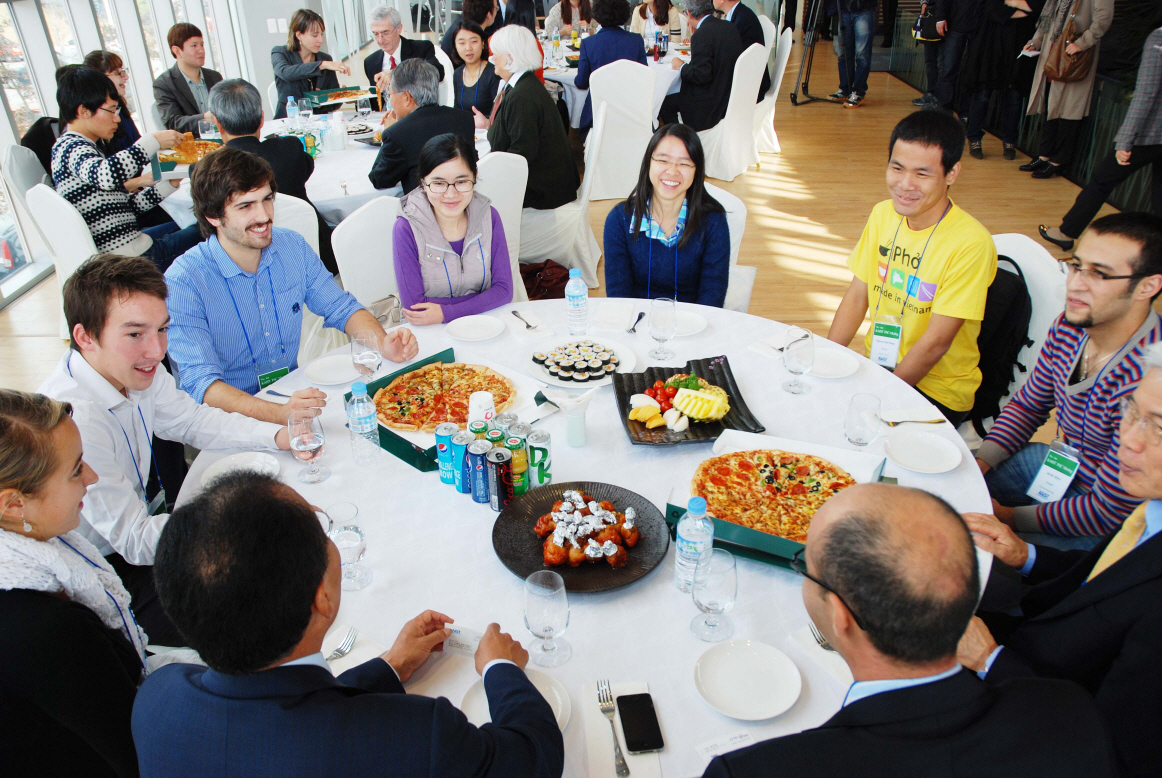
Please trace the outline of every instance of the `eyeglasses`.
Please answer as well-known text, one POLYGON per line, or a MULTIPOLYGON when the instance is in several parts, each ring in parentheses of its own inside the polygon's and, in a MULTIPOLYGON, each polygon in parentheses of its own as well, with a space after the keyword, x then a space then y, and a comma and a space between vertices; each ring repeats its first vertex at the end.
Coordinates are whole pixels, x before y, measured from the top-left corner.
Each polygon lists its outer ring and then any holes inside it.
POLYGON ((846 608, 859 628, 866 631, 866 629, 858 616, 852 608, 836 590, 821 580, 808 573, 805 558, 804 559, 805 547, 797 551, 790 561, 790 565, 791 569, 817 584, 827 591, 835 595, 846 608))
POLYGON ((446 192, 450 186, 454 186, 456 190, 461 193, 467 193, 474 190, 475 181, 470 179, 461 179, 452 183, 442 180, 436 180, 423 184, 429 191, 435 194, 442 194, 446 192))
POLYGON ((674 166, 683 172, 692 172, 697 168, 692 162, 684 161, 677 161, 665 157, 651 156, 651 161, 661 166, 666 167, 674 166))
POLYGON ((384 31, 373 31, 373 36, 375 39, 386 38, 390 36, 399 32, 399 30, 388 30, 384 31))
POLYGON ((1081 262, 1077 258, 1057 259, 1057 261, 1065 267, 1069 275, 1080 274, 1086 282, 1102 282, 1112 280, 1117 280, 1136 279, 1145 277, 1145 274, 1116 275, 1111 275, 1099 270, 1083 268, 1081 262))
POLYGON ((1122 416, 1121 421, 1122 431, 1121 435, 1123 439, 1128 428, 1136 427, 1143 432, 1149 445, 1156 447, 1162 444, 1162 428, 1155 422, 1142 416, 1141 412, 1135 400, 1131 397, 1124 397, 1121 401, 1121 410, 1122 416))
POLYGON ((124 77, 128 76, 129 72, 129 68, 122 68, 117 70, 110 71, 106 74, 110 76, 120 77, 124 77))
POLYGON ((105 111, 114 115, 119 116, 121 112, 121 107, 109 108, 104 106, 100 106, 100 110, 105 111))

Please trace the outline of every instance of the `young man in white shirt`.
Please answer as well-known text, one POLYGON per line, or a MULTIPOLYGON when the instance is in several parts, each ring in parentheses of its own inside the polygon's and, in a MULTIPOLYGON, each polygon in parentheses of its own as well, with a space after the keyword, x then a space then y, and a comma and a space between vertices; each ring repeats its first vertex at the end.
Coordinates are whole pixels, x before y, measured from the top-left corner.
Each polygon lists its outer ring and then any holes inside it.
POLYGON ((167 486, 176 494, 179 484, 161 484, 156 496, 146 492, 154 464, 151 447, 152 435, 206 449, 250 448, 288 450, 287 428, 200 404, 180 390, 161 362, 166 353, 169 318, 164 277, 148 259, 107 254, 85 261, 64 286, 64 307, 71 334, 71 348, 37 391, 72 405, 88 462, 101 479, 89 489, 82 509, 80 530, 105 556, 132 594, 134 615, 156 645, 181 645, 185 643, 165 616, 154 593, 152 574, 155 546, 166 521, 164 492, 167 486))

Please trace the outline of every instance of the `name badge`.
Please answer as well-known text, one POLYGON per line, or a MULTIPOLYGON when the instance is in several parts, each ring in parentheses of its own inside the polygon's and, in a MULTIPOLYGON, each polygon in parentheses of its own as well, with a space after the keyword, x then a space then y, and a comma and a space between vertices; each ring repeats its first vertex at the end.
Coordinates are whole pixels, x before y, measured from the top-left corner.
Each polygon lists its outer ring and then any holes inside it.
POLYGON ((451 635, 444 641, 444 649, 450 652, 473 657, 484 634, 462 627, 450 627, 451 635))
POLYGON ((900 316, 879 316, 873 323, 873 330, 869 358, 877 364, 889 369, 894 369, 898 362, 900 346, 902 338, 902 322, 900 316))
POLYGON ((147 509, 148 515, 155 516, 166 512, 166 497, 164 488, 161 488, 151 501, 148 502, 147 509))
POLYGON ((258 379, 261 390, 273 384, 283 377, 289 374, 289 367, 283 367, 276 370, 259 374, 258 379))
POLYGON ((1070 446, 1055 442, 1048 451, 1041 467, 1026 494, 1042 503, 1058 501, 1064 497, 1070 486, 1080 464, 1077 450, 1070 446))

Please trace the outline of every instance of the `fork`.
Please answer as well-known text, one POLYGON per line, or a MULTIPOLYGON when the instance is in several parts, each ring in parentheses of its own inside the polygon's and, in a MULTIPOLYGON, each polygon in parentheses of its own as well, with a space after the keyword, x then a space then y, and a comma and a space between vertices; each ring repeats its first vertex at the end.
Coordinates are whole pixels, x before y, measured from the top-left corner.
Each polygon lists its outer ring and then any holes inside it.
POLYGON ((349 195, 347 182, 345 181, 340 181, 340 185, 344 192, 345 196, 349 195))
POLYGON ((358 630, 352 626, 340 645, 326 658, 329 661, 337 659, 347 655, 352 649, 355 641, 358 635, 358 630))
POLYGON ((517 318, 525 324, 526 328, 530 330, 536 328, 520 315, 518 311, 514 310, 510 312, 517 318))
POLYGON ((944 423, 945 419, 926 420, 917 420, 887 421, 883 421, 884 424, 890 427, 894 427, 906 423, 935 424, 940 424, 944 423))
POLYGON ((809 621, 809 625, 811 632, 819 647, 826 651, 834 652, 835 650, 821 633, 813 622, 809 621))
POLYGON ((599 706, 602 713, 609 720, 613 736, 616 774, 621 778, 630 775, 630 771, 626 763, 619 744, 614 723, 614 716, 615 706, 608 680, 598 680, 597 685, 599 706))
POLYGON ((643 311, 638 313, 638 315, 634 323, 631 327, 626 330, 627 333, 636 333, 636 329, 641 320, 645 317, 645 312, 643 311))

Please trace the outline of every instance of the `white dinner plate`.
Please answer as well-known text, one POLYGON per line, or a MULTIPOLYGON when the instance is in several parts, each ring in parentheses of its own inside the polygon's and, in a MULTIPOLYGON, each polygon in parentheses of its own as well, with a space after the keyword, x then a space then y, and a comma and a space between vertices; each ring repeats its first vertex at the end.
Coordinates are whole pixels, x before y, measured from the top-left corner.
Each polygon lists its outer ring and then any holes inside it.
POLYGON ((631 348, 606 338, 590 338, 583 336, 572 337, 566 336, 555 336, 539 342, 526 356, 526 364, 529 374, 550 386, 567 389, 583 391, 596 386, 604 386, 612 383, 612 378, 607 375, 596 381, 592 380, 584 382, 564 381, 553 377, 545 367, 532 361, 532 354, 538 352, 548 352, 554 348, 572 340, 591 340, 612 349, 620 361, 616 372, 625 373, 632 372, 636 366, 636 356, 631 348))
POLYGON ((695 335, 703 331, 707 326, 707 320, 702 316, 696 313, 679 309, 677 312, 677 328, 675 333, 675 337, 683 337, 695 335))
POLYGON ((349 353, 341 353, 332 355, 321 357, 310 363, 305 369, 304 374, 310 383, 326 386, 347 384, 358 379, 361 375, 354 365, 349 353))
MULTIPOLYGON (((571 716, 571 703, 567 690, 559 681, 540 671, 526 667, 525 672, 529 679, 550 705, 559 728, 563 733, 568 724, 571 716)), ((467 691, 460 705, 461 710, 472 724, 478 727, 491 722, 491 718, 486 694, 482 680, 478 679, 467 691)))
POLYGON ((694 683, 699 693, 710 706, 723 715, 746 721, 758 721, 771 718, 788 710, 800 696, 802 681, 795 663, 783 652, 763 642, 751 640, 737 640, 720 643, 706 651, 694 665, 694 683))
POLYGON ((492 316, 482 315, 471 315, 456 319, 446 325, 446 333, 455 340, 466 341, 483 341, 493 338, 505 331, 504 322, 492 316))
POLYGON ((814 361, 809 374, 816 377, 825 378, 844 378, 854 374, 859 368, 859 362, 855 355, 845 349, 827 347, 814 349, 814 361))
POLYGON ((210 465, 203 473, 201 479, 201 483, 204 489, 216 478, 228 472, 237 471, 246 471, 264 474, 274 477, 280 473, 280 465, 277 459, 270 454, 259 452, 243 452, 222 458, 210 465))
POLYGON ((914 428, 898 427, 889 433, 884 445, 884 451, 891 460, 898 465, 912 471, 929 474, 945 473, 954 469, 960 464, 962 457, 961 451, 950 441, 939 435, 914 428))

